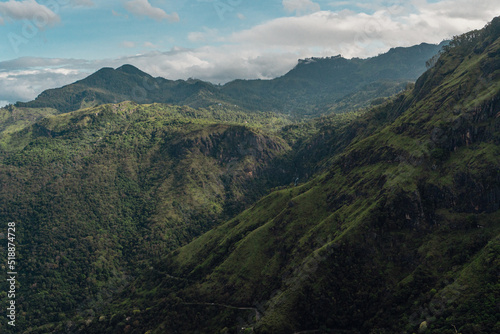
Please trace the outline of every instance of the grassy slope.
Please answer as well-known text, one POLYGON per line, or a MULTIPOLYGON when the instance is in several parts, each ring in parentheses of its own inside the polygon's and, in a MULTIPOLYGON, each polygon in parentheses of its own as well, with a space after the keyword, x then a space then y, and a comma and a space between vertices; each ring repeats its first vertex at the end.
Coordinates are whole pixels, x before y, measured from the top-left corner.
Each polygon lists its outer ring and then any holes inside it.
POLYGON ((0 150, 4 150, 13 149, 27 144, 19 141, 14 142, 9 138, 13 135, 45 117, 57 114, 57 110, 49 108, 19 108, 12 106, 5 108, 0 108, 0 150), (8 146, 7 141, 12 144, 8 146))
POLYGON ((154 333, 232 332, 242 328, 261 333, 289 333, 302 330, 341 333, 382 333, 405 332, 452 333, 482 333, 500 331, 498 276, 500 272, 499 252, 500 228, 499 222, 500 164, 498 150, 500 131, 498 114, 500 107, 500 46, 497 20, 477 38, 467 38, 448 51, 416 84, 414 89, 379 107, 349 126, 357 132, 351 144, 333 160, 330 169, 304 184, 272 193, 238 216, 172 253, 150 270, 103 313, 103 318, 83 331, 90 332, 119 332, 125 328, 132 333, 149 330, 154 333))

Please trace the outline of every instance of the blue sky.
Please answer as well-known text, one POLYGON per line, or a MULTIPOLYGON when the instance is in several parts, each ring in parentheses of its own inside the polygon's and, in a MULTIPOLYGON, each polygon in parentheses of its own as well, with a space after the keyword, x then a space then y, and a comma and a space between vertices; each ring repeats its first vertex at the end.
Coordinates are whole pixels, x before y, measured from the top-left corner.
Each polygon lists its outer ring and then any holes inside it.
POLYGON ((500 2, 496 0, 385 0, 363 1, 300 0, 32 0, 0 0, 0 104, 33 99, 43 90, 74 82, 105 66, 117 67, 125 63, 130 63, 153 75, 173 79, 198 78, 216 83, 223 83, 238 78, 271 78, 284 74, 294 66, 301 57, 341 55, 345 57, 370 57, 396 46, 410 46, 424 42, 435 43, 467 31, 480 28, 500 13, 500 2))
MULTIPOLYGON (((188 38, 190 33, 216 28, 222 34, 244 29, 283 15, 283 7, 280 2, 226 0, 222 1, 212 0, 186 0, 176 1, 156 0, 144 1, 96 0, 88 1, 50 0, 37 2, 52 9, 53 14, 41 14, 39 19, 29 13, 26 19, 11 19, 0 27, 0 35, 4 36, 4 43, 11 44, 8 33, 17 34, 22 38, 27 37, 30 43, 16 43, 0 50, 0 56, 2 60, 15 58, 21 56, 54 57, 97 59, 123 56, 138 52, 149 51, 154 48, 165 50, 178 46, 189 48, 203 46, 202 42, 193 42, 188 38), (36 33, 24 35, 23 28, 39 21, 46 24, 36 33), (145 42, 152 44, 144 48, 145 42)), ((24 3, 27 5, 35 1, 1 1, 5 3, 24 3)))

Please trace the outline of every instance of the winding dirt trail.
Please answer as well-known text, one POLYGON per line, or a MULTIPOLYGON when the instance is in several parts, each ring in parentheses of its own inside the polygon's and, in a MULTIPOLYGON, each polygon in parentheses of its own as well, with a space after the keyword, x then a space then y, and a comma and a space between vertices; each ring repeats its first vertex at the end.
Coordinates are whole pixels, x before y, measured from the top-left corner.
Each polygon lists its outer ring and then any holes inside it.
POLYGON ((231 305, 215 303, 183 303, 183 305, 197 305, 210 306, 214 306, 232 309, 243 310, 251 310, 255 311, 255 317, 256 321, 259 321, 261 317, 261 314, 257 308, 253 307, 240 307, 231 305))

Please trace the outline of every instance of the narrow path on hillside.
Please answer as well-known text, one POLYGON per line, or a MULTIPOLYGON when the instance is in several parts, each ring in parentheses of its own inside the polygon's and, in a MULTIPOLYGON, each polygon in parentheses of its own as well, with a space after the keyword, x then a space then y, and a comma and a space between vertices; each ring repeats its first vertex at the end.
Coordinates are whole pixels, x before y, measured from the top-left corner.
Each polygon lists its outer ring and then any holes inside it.
POLYGON ((256 321, 259 321, 261 317, 261 314, 256 307, 240 307, 231 305, 215 303, 183 303, 183 305, 194 305, 213 306, 222 307, 231 309, 244 310, 250 310, 255 311, 255 317, 256 321))

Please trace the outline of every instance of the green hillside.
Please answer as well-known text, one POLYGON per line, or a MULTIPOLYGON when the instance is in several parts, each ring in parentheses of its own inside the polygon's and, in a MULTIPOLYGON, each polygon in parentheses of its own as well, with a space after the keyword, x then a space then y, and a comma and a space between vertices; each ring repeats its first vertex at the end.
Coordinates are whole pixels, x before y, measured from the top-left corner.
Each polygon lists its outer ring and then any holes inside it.
MULTIPOLYGON (((37 100, 0 109, 0 222, 16 222, 18 272, 16 329, 0 322, 0 333, 151 333, 451 333, 500 333, 500 18, 495 19, 483 29, 455 37, 417 82, 408 85, 405 74, 418 76, 419 68, 409 64, 439 46, 402 47, 370 60, 334 58, 304 60, 286 76, 268 81, 239 81, 220 87, 196 80, 176 81, 154 78, 131 66, 102 70, 75 84, 42 93, 37 100), (318 90, 314 87, 337 84, 352 77, 352 85, 338 94, 330 88, 318 90), (329 68, 338 72, 335 80, 318 76, 329 68), (338 113, 306 120, 304 116, 329 111, 338 113), (142 90, 141 101, 123 101, 142 90), (295 115, 286 103, 297 105, 295 115)), ((0 304, 8 305, 8 282, 0 274, 0 304)), ((0 256, 7 259, 7 248, 1 248, 0 256)), ((6 241, 6 226, 0 238, 6 241)))
MULTIPOLYGON (((500 102, 500 22, 498 18, 484 29, 456 37, 433 67, 418 80, 415 87, 332 132, 329 137, 348 145, 324 160, 329 166, 307 182, 274 191, 234 218, 218 226, 160 260, 147 270, 103 310, 74 327, 84 333, 283 333, 493 333, 500 332, 500 200, 499 122, 500 102)), ((304 148, 314 154, 316 133, 304 148)))
MULTIPOLYGON (((119 104, 102 106, 59 115, 49 116, 27 125, 19 120, 0 133, 2 151, 0 155, 0 220, 18 222, 17 239, 19 251, 21 293, 18 302, 21 306, 18 328, 38 327, 46 323, 62 321, 87 308, 91 309, 122 287, 159 255, 176 248, 240 211, 286 177, 283 171, 270 164, 290 150, 288 143, 273 133, 289 121, 267 114, 251 114, 220 110, 201 110, 165 105, 142 105, 127 102, 119 104), (16 133, 12 126, 20 127, 16 133)), ((25 109, 12 108, 10 120, 25 109)), ((5 302, 6 293, 0 295, 5 302)))

